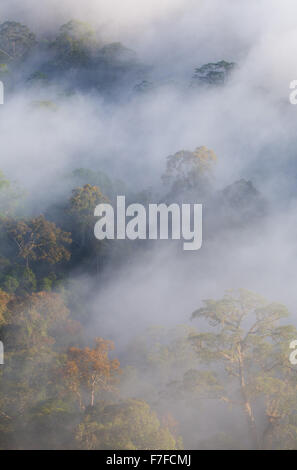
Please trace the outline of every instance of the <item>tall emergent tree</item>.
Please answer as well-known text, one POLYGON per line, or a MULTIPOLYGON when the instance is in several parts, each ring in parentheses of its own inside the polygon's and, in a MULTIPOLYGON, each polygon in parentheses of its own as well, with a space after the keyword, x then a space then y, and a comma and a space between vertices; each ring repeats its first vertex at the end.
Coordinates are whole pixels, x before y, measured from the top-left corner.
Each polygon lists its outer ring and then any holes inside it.
POLYGON ((165 184, 170 184, 173 192, 178 193, 186 191, 199 190, 200 193, 204 193, 209 187, 213 173, 213 169, 217 159, 215 152, 203 146, 197 148, 193 151, 182 150, 174 154, 167 157, 166 171, 162 178, 165 184))
POLYGON ((49 264, 55 264, 64 260, 69 260, 71 255, 65 245, 69 245, 72 242, 70 233, 64 232, 53 223, 46 220, 44 216, 41 215, 37 217, 29 220, 16 220, 12 219, 7 222, 7 232, 9 237, 15 244, 17 248, 19 257, 25 260, 27 268, 29 266, 29 262, 34 261, 45 262, 49 264))
POLYGON ((114 382, 115 376, 119 371, 120 364, 118 360, 114 359, 109 359, 109 351, 115 347, 112 342, 100 338, 96 338, 95 343, 95 347, 92 349, 88 347, 83 349, 77 348, 70 348, 67 353, 67 360, 63 371, 63 377, 65 381, 66 387, 70 391, 78 398, 79 404, 81 409, 85 408, 84 399, 84 395, 87 394, 89 398, 86 404, 94 407, 96 393, 100 391, 108 391, 112 390, 112 383, 114 382))
POLYGON ((25 26, 19 23, 12 21, 7 21, 0 25, 0 54, 1 62, 7 62, 11 60, 16 58, 20 58, 26 56, 35 45, 36 41, 35 35, 25 26))
POLYGON ((92 237, 93 239, 94 216, 94 211, 96 206, 100 203, 109 202, 104 196, 98 186, 94 186, 87 184, 82 187, 78 187, 72 191, 72 196, 70 200, 70 204, 69 211, 74 218, 77 224, 80 228, 81 234, 81 242, 84 246, 87 238, 87 232, 92 233, 92 237))
POLYGON ((191 339, 196 350, 203 362, 217 364, 217 370, 223 369, 229 379, 224 381, 224 391, 221 395, 221 399, 232 405, 239 405, 246 416, 249 436, 249 446, 256 448, 265 446, 268 434, 273 433, 275 426, 284 421, 288 418, 288 401, 291 397, 292 387, 296 391, 296 383, 291 381, 288 353, 289 344, 291 340, 297 337, 295 328, 291 326, 281 325, 281 320, 289 314, 286 307, 280 304, 268 302, 260 296, 244 289, 228 291, 221 300, 204 300, 204 306, 193 313, 193 318, 205 319, 214 331, 197 334, 193 335, 191 339), (261 415, 256 405, 259 395, 265 402, 265 413, 261 415), (267 421, 267 426, 263 433, 261 425, 262 421, 267 421))
POLYGON ((61 26, 59 34, 51 46, 55 52, 56 58, 56 62, 63 67, 78 67, 87 65, 90 61, 90 55, 96 44, 96 39, 95 32, 89 24, 76 20, 72 20, 61 26))

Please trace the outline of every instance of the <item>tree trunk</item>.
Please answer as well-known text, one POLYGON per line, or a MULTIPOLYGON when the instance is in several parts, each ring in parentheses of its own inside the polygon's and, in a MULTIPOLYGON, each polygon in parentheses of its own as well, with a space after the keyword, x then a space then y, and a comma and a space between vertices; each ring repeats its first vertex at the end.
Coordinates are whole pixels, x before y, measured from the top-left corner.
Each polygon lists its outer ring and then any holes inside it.
POLYGON ((82 402, 81 394, 78 392, 76 392, 78 398, 80 411, 84 410, 85 407, 84 406, 82 402))
POLYGON ((239 368, 240 384, 241 392, 243 400, 243 406, 245 415, 247 419, 249 434, 253 450, 254 449, 259 449, 259 445, 256 424, 252 407, 247 394, 246 387, 244 372, 244 364, 242 351, 240 343, 238 346, 238 358, 239 368))
POLYGON ((95 391, 95 385, 93 382, 92 386, 91 395, 91 407, 95 406, 94 405, 95 391))

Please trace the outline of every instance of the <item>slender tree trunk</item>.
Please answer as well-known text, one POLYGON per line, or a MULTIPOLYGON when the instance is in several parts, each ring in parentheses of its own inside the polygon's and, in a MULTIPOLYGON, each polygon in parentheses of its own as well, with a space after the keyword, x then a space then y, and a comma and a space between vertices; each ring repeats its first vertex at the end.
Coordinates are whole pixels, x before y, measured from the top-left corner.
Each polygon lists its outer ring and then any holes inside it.
POLYGON ((79 407, 81 411, 85 409, 84 408, 82 401, 81 394, 78 392, 76 392, 78 399, 79 403, 79 407))
POLYGON ((91 407, 95 406, 94 405, 95 391, 95 385, 93 382, 92 386, 91 395, 91 407))
POLYGON ((259 449, 259 444, 256 425, 255 419, 252 407, 247 394, 246 387, 244 372, 244 365, 243 356, 242 352, 241 345, 238 345, 238 354, 239 370, 240 382, 241 392, 243 400, 243 405, 245 416, 246 416, 248 425, 250 438, 253 448, 259 449))

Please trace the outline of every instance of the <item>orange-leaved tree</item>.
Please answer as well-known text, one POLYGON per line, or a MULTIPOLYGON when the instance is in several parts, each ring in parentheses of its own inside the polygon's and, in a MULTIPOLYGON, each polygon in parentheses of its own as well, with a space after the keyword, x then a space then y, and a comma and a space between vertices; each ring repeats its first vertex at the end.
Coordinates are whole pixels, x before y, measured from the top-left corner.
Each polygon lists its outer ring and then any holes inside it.
POLYGON ((22 220, 18 221, 14 220, 9 220, 7 223, 7 231, 9 238, 16 244, 18 251, 18 256, 24 259, 28 268, 30 260, 34 261, 45 262, 51 264, 55 264, 64 260, 68 261, 71 255, 65 246, 66 245, 72 242, 70 233, 64 232, 53 223, 46 220, 44 216, 42 215, 30 220, 22 220))
POLYGON ((66 386, 78 399, 80 408, 84 409, 86 405, 94 406, 96 394, 101 391, 113 391, 113 383, 115 382, 116 376, 120 371, 119 369, 120 365, 117 359, 109 360, 109 352, 114 349, 114 345, 112 341, 108 341, 101 338, 96 338, 94 349, 87 347, 83 349, 73 347, 68 349, 66 363, 63 369, 63 376, 66 382, 66 386), (84 396, 88 397, 85 401, 84 396))

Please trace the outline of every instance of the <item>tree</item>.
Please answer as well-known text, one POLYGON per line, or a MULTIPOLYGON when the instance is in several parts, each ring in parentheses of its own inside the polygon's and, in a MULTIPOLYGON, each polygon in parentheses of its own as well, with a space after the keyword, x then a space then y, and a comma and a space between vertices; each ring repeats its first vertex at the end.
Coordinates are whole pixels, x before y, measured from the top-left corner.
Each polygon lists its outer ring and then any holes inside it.
POLYGON ((23 57, 29 53, 36 43, 35 35, 25 26, 19 23, 11 21, 7 21, 0 25, 0 56, 2 61, 9 61, 12 59, 19 58, 23 57))
MULTIPOLYGON (((157 380, 160 388, 164 387, 169 383, 175 382, 179 377, 191 367, 195 367, 198 362, 197 356, 188 340, 189 335, 193 334, 196 330, 183 325, 180 325, 173 328, 157 327, 148 328, 143 335, 138 335, 129 346, 126 352, 126 357, 130 365, 134 367, 138 371, 140 375, 137 380, 144 384, 146 383, 145 378, 141 378, 145 369, 148 379, 146 386, 148 388, 150 399, 154 396, 154 400, 160 398, 159 392, 151 382, 150 378, 153 374, 157 380)), ((127 387, 131 387, 131 380, 128 376, 127 383, 127 387)), ((168 393, 165 400, 168 402, 168 393)))
POLYGON ((95 207, 99 204, 109 202, 103 195, 99 187, 87 184, 82 187, 77 188, 72 191, 72 196, 70 200, 70 205, 69 212, 73 215, 79 226, 81 231, 81 235, 82 245, 84 245, 86 241, 86 232, 91 231, 93 236, 94 217, 94 213, 95 207))
POLYGON ((84 186, 88 184, 92 186, 97 186, 102 192, 110 197, 114 194, 116 188, 114 188, 114 184, 108 176, 108 175, 101 171, 93 171, 88 169, 82 168, 77 168, 70 174, 71 182, 75 182, 74 183, 73 187, 84 186))
MULTIPOLYGON (((58 357, 59 347, 64 349, 69 337, 67 330, 70 320, 68 310, 61 295, 53 293, 41 293, 19 297, 11 296, 5 314, 5 322, 0 329, 0 336, 5 346, 5 368, 0 368, 0 434, 2 417, 5 430, 9 427, 12 433, 22 430, 30 409, 40 400, 44 400, 47 395, 47 390, 58 388, 56 383, 51 382, 51 371, 53 367, 52 362, 58 357), (56 341, 62 336, 61 346, 56 341)), ((9 297, 4 297, 4 307, 9 297)), ((20 433, 18 441, 22 438, 20 433)))
POLYGON ((5 178, 3 173, 2 172, 1 170, 0 172, 0 191, 1 191, 8 188, 10 185, 9 181, 5 178))
POLYGON ((119 42, 115 43, 111 43, 104 46, 100 49, 99 54, 100 59, 105 61, 105 63, 113 66, 120 65, 136 65, 137 55, 133 50, 127 48, 119 42))
POLYGON ((236 64, 232 62, 227 62, 223 60, 217 63, 210 63, 206 64, 199 68, 195 69, 195 73, 193 77, 192 85, 206 84, 211 85, 224 85, 228 79, 230 75, 235 68, 236 64))
POLYGON ((5 314, 7 310, 8 305, 12 298, 13 297, 9 294, 0 289, 0 326, 6 323, 5 314))
POLYGON ((55 50, 57 62, 64 67, 71 66, 79 67, 87 65, 90 61, 90 54, 96 43, 95 32, 89 24, 79 21, 73 20, 61 26, 59 34, 51 47, 55 50))
POLYGON ((39 450, 72 450, 75 446, 75 435, 78 419, 77 415, 69 402, 60 400, 55 398, 51 398, 46 400, 41 400, 30 409, 26 421, 22 420, 19 427, 19 438, 26 449, 39 450))
POLYGON ((4 174, 0 170, 0 216, 4 217, 11 216, 15 211, 17 207, 20 202, 20 198, 25 195, 23 193, 16 185, 5 178, 4 174))
POLYGON ((66 306, 63 297, 59 294, 50 292, 40 292, 15 299, 11 305, 11 312, 9 318, 10 325, 18 326, 18 341, 16 337, 12 338, 15 342, 15 347, 19 347, 28 350, 27 354, 36 353, 40 353, 43 348, 47 349, 49 345, 53 345, 56 341, 57 337, 64 333, 64 345, 65 343, 65 330, 70 312, 66 306))
POLYGON ((81 21, 75 20, 71 20, 65 24, 60 27, 60 37, 66 38, 70 38, 73 40, 77 40, 87 45, 93 43, 95 35, 94 29, 87 23, 81 21))
POLYGON ((162 178, 165 184, 171 184, 172 192, 177 193, 193 190, 198 190, 203 193, 208 189, 211 181, 214 164, 216 163, 217 158, 214 152, 204 147, 199 147, 193 152, 183 150, 167 157, 167 162, 166 171, 162 178))
MULTIPOLYGON (((257 424, 253 400, 256 391, 263 396, 268 384, 272 384, 287 372, 288 365, 287 350, 290 338, 296 337, 296 329, 291 326, 280 326, 279 321, 288 315, 287 308, 280 304, 268 302, 260 296, 244 289, 228 291, 223 298, 217 301, 213 300, 204 300, 204 306, 193 313, 193 318, 205 319, 215 331, 197 334, 190 338, 201 360, 207 363, 215 362, 219 367, 223 366, 228 378, 227 384, 221 399, 231 404, 239 404, 247 419, 250 442, 253 448, 259 448, 263 442, 263 436, 260 440, 260 428, 257 424), (236 382, 241 397, 238 401, 234 398, 231 385, 231 378, 236 382)), ((269 418, 268 411, 269 405, 266 409, 266 418, 269 418)), ((270 398, 266 394, 267 406, 270 398)))
POLYGON ((152 450, 156 449, 165 450, 175 450, 181 448, 181 439, 173 436, 166 425, 162 425, 155 412, 152 411, 147 403, 143 401, 130 399, 119 403, 113 404, 100 403, 91 409, 87 409, 83 422, 79 425, 76 438, 80 449, 91 450, 107 450, 111 449, 128 450, 152 450))
POLYGON ((284 362, 274 369, 276 369, 274 374, 269 371, 256 377, 249 391, 251 395, 254 399, 264 399, 266 420, 266 425, 263 432, 260 444, 263 449, 288 449, 286 450, 296 449, 297 439, 297 407, 296 398, 297 390, 296 369, 284 362))
POLYGON ((70 233, 64 232, 53 223, 46 220, 43 215, 42 215, 30 220, 9 220, 6 225, 9 238, 15 243, 18 251, 18 256, 26 261, 26 266, 29 267, 29 261, 35 261, 43 262, 54 265, 64 260, 68 261, 71 255, 65 246, 72 242, 70 233))
POLYGON ((234 228, 237 224, 248 224, 257 219, 260 220, 267 214, 267 202, 263 196, 254 186, 252 182, 241 178, 225 188, 216 195, 216 202, 221 205, 224 221, 221 222, 221 226, 225 222, 226 226, 234 228))
POLYGON ((96 337, 94 349, 87 347, 83 349, 73 347, 68 350, 66 364, 62 371, 66 386, 79 400, 79 404, 81 409, 85 408, 83 396, 86 392, 89 396, 88 404, 94 406, 96 394, 100 391, 112 391, 116 374, 118 374, 120 365, 117 359, 113 360, 109 359, 109 351, 115 348, 112 342, 96 337))

